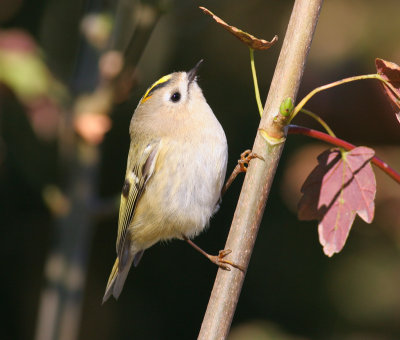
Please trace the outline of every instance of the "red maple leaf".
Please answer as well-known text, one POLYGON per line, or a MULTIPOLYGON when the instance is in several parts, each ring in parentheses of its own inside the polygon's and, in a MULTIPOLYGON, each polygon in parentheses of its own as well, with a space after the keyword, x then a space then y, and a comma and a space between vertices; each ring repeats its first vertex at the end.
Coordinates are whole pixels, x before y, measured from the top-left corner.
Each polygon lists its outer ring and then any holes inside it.
POLYGON ((396 113, 396 117, 400 123, 400 66, 392 62, 386 61, 382 59, 376 58, 375 63, 377 70, 378 74, 384 79, 390 83, 391 87, 386 84, 382 82, 383 88, 385 93, 390 101, 390 102, 396 113))
POLYGON ((376 192, 376 180, 370 162, 374 155, 374 150, 366 147, 358 147, 348 152, 343 152, 338 149, 327 150, 318 156, 318 164, 310 174, 304 183, 301 190, 303 194, 298 206, 299 219, 304 220, 318 219, 319 223, 318 229, 320 242, 326 255, 330 256, 341 251, 347 239, 350 229, 357 213, 367 224, 372 221, 374 214, 374 200, 376 192))

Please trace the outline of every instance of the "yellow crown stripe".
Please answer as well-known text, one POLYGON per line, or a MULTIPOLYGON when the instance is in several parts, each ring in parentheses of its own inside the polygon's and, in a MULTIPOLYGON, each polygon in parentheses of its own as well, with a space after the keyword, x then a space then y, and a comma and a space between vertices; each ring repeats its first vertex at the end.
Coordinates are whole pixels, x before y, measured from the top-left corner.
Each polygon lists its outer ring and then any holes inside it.
POLYGON ((154 88, 160 85, 169 81, 171 77, 171 75, 166 75, 161 78, 154 83, 153 83, 151 87, 150 86, 144 95, 141 100, 141 104, 142 103, 151 97, 151 93, 154 88))

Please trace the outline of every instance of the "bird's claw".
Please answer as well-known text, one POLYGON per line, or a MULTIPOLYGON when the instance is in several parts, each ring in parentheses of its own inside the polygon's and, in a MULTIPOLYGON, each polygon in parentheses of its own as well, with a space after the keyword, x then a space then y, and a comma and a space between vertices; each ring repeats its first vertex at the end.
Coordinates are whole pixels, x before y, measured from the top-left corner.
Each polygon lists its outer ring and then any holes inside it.
POLYGON ((230 266, 234 267, 242 271, 244 271, 244 270, 241 266, 234 263, 228 260, 225 260, 224 257, 225 257, 233 251, 229 249, 225 249, 227 250, 220 250, 218 255, 210 255, 208 256, 209 260, 224 270, 231 271, 231 270, 230 266))
POLYGON ((248 165, 252 159, 257 158, 261 160, 265 161, 265 159, 257 154, 252 152, 252 150, 248 149, 249 150, 245 150, 240 156, 240 160, 238 160, 238 164, 240 167, 240 172, 246 172, 247 170, 248 165))

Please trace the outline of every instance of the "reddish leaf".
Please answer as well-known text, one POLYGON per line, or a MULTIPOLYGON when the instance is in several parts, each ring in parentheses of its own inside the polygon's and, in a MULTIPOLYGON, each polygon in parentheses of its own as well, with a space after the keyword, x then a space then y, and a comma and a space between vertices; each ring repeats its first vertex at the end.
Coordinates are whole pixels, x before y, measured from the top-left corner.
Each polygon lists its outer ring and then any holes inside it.
POLYGON ((392 86, 391 88, 386 84, 382 83, 385 93, 388 97, 396 113, 396 117, 400 123, 400 66, 392 62, 386 61, 382 59, 376 58, 375 62, 378 73, 383 78, 389 82, 392 86))
POLYGON ((299 219, 306 220, 318 219, 319 223, 318 229, 320 242, 326 255, 331 256, 335 253, 340 252, 346 241, 351 227, 357 213, 365 222, 370 223, 374 215, 374 201, 376 190, 376 181, 370 162, 374 154, 374 150, 364 147, 357 147, 349 152, 345 152, 343 158, 340 150, 336 149, 324 151, 318 158, 318 164, 307 178, 301 189, 303 195, 299 203, 298 210, 299 219))
POLYGON ((267 40, 257 38, 252 35, 237 28, 228 24, 205 7, 198 7, 206 14, 210 16, 220 25, 236 37, 241 41, 251 48, 255 50, 265 50, 271 47, 278 39, 278 38, 275 34, 274 38, 270 41, 265 41, 267 40))
POLYGON ((4 30, 0 31, 0 50, 13 51, 23 53, 23 52, 28 53, 35 53, 38 49, 36 44, 32 37, 25 32, 21 30, 17 29, 10 29, 8 30, 4 30))

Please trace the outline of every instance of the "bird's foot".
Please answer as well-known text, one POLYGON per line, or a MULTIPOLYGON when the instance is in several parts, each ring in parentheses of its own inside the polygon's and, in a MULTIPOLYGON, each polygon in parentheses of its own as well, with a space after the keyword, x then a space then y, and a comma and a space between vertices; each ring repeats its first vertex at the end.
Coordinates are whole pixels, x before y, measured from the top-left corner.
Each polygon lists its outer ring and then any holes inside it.
POLYGON ((227 257, 226 256, 232 252, 230 249, 224 250, 219 251, 219 255, 211 255, 206 252, 198 246, 192 241, 187 237, 184 235, 182 235, 182 238, 195 249, 205 256, 212 262, 218 266, 222 269, 229 271, 232 269, 228 266, 231 266, 238 269, 242 271, 244 271, 243 267, 223 258, 227 257))
POLYGON ((257 158, 262 160, 265 161, 265 159, 257 154, 252 152, 252 150, 245 150, 241 155, 240 160, 239 158, 238 163, 234 169, 232 173, 226 182, 221 191, 221 198, 230 186, 237 176, 239 174, 243 172, 246 172, 247 170, 248 165, 252 159, 257 158))
POLYGON ((218 255, 210 255, 208 254, 206 255, 209 260, 218 266, 222 269, 229 271, 232 269, 228 266, 230 266, 234 267, 242 271, 244 271, 243 267, 223 258, 232 252, 230 249, 222 250, 221 250, 218 255))
POLYGON ((265 161, 265 159, 257 154, 252 152, 252 150, 248 149, 249 150, 245 150, 240 156, 240 158, 238 161, 239 169, 238 167, 239 172, 246 172, 247 170, 248 165, 252 159, 257 158, 261 160, 265 161))

